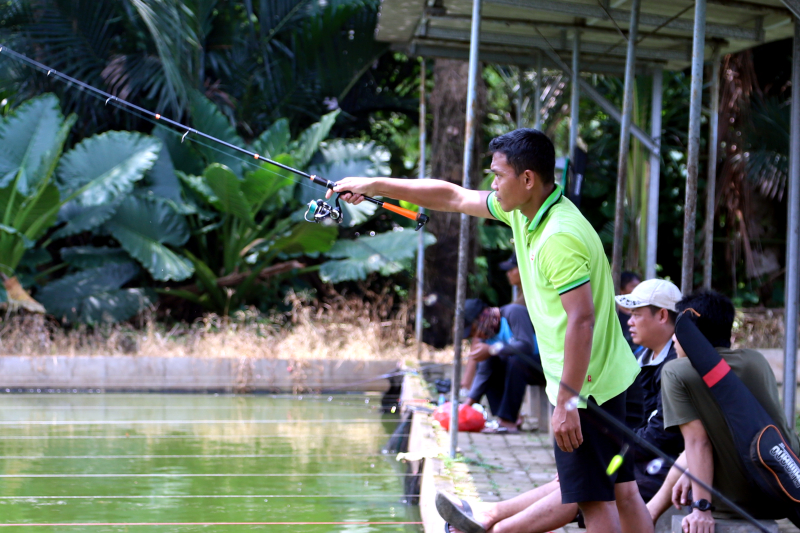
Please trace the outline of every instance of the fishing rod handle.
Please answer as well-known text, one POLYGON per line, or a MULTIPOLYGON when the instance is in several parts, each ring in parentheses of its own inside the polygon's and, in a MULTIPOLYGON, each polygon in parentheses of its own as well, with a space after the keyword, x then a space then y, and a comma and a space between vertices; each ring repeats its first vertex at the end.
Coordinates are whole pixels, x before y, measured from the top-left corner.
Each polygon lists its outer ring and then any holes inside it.
POLYGON ((428 222, 429 218, 427 215, 410 210, 394 204, 387 203, 383 203, 382 207, 388 210, 415 221, 418 223, 415 231, 420 229, 428 222))

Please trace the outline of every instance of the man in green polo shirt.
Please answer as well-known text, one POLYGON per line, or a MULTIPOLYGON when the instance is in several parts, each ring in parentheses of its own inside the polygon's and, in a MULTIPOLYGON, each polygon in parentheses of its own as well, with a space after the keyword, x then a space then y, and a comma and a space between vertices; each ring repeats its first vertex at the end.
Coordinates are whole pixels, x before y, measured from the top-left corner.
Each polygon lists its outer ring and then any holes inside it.
POLYGON ((555 152, 552 143, 542 132, 531 129, 519 129, 494 139, 488 147, 493 154, 491 169, 495 175, 491 192, 468 190, 442 180, 413 180, 382 178, 345 178, 334 187, 344 200, 357 205, 365 196, 382 196, 408 201, 429 209, 495 219, 511 225, 526 304, 537 334, 548 396, 555 407, 552 420, 556 441, 555 452, 563 503, 579 503, 589 532, 651 532, 654 527, 634 481, 631 460, 623 461, 621 468, 609 475, 605 472, 614 455, 621 452, 626 440, 586 406, 586 402, 575 402, 575 392, 624 422, 625 414, 625 391, 633 382, 640 369, 624 338, 616 314, 610 268, 597 233, 554 181, 555 152))

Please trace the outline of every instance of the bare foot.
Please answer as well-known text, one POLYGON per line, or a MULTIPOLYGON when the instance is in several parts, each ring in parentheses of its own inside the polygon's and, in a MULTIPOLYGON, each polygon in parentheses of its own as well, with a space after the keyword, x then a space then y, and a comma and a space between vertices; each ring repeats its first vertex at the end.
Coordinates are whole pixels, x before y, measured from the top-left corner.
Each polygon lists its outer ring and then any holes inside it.
MULTIPOLYGON (((495 510, 496 504, 487 502, 485 503, 477 503, 473 504, 473 515, 476 521, 482 524, 487 533, 491 533, 491 528, 500 520, 494 516, 493 511, 495 510)), ((451 533, 464 533, 451 525, 449 529, 451 533)))

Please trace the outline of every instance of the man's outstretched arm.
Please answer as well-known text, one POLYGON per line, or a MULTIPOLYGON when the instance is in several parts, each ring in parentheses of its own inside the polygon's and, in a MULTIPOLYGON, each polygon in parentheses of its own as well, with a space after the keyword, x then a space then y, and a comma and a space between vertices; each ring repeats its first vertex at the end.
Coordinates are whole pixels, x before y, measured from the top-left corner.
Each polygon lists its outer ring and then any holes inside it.
POLYGON ((490 191, 482 191, 470 190, 442 180, 430 179, 363 178, 349 177, 337 182, 333 191, 328 191, 326 197, 330 198, 333 192, 339 193, 348 192, 341 197, 344 201, 357 205, 363 201, 363 196, 375 197, 380 196, 409 202, 431 210, 447 212, 459 212, 478 217, 487 218, 494 218, 487 207, 487 198, 490 191))

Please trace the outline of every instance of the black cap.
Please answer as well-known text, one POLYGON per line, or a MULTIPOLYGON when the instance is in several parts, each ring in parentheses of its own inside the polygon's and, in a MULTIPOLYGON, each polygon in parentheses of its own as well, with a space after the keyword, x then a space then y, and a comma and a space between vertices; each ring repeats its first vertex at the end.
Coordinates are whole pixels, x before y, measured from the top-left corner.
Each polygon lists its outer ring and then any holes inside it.
POLYGON ((512 252, 512 255, 505 261, 499 263, 500 270, 507 271, 518 267, 517 257, 515 252, 512 252))
POLYGON ((471 333, 472 323, 478 318, 481 313, 488 305, 481 300, 482 299, 475 299, 466 299, 464 307, 464 327, 463 338, 469 338, 471 333))

